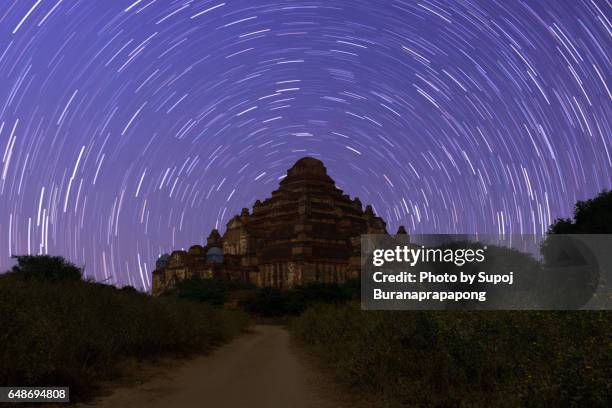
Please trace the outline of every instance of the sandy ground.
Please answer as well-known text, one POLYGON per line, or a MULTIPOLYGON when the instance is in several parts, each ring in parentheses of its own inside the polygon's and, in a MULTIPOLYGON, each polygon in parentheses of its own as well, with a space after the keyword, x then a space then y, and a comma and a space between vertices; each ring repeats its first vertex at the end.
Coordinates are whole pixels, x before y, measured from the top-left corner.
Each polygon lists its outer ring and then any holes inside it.
POLYGON ((291 343, 288 332, 281 327, 262 325, 253 327, 251 332, 220 348, 212 354, 194 359, 172 368, 163 375, 157 375, 142 384, 115 389, 111 394, 79 407, 106 407, 189 408, 193 407, 234 408, 307 408, 314 407, 318 408, 354 406, 354 402, 348 401, 346 396, 341 397, 332 381, 315 368, 312 362, 291 343))

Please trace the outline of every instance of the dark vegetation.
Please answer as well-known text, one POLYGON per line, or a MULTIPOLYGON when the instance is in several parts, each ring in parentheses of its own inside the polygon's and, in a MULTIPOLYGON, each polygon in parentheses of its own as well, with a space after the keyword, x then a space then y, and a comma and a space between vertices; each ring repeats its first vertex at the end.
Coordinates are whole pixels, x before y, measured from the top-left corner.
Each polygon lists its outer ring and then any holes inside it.
POLYGON ((36 280, 50 282, 55 282, 60 281, 69 282, 79 281, 82 277, 82 270, 63 258, 58 256, 15 256, 17 263, 8 274, 22 278, 24 280, 36 280))
POLYGON ((359 299, 360 293, 360 280, 351 280, 341 284, 334 284, 312 283, 306 285, 298 286, 290 290, 283 291, 273 288, 264 288, 257 291, 255 295, 245 299, 241 302, 241 306, 247 311, 256 315, 268 318, 276 318, 288 316, 298 316, 311 306, 318 304, 339 304, 359 299))
POLYGON ((256 316, 266 318, 284 318, 290 316, 296 316, 302 313, 309 307, 319 303, 328 304, 338 304, 359 299, 360 293, 360 282, 358 278, 342 284, 333 284, 313 283, 295 287, 289 290, 281 290, 269 287, 259 289, 252 285, 242 283, 212 279, 205 279, 194 277, 178 283, 175 289, 167 293, 167 296, 199 302, 218 306, 226 304, 230 301, 233 295, 240 294, 238 301, 238 306, 245 311, 256 316))
POLYGON ((216 306, 221 306, 227 303, 232 292, 254 290, 254 285, 237 282, 226 281, 215 279, 203 279, 196 276, 178 283, 175 289, 167 293, 168 296, 174 296, 181 299, 204 303, 216 306))
POLYGON ((81 280, 81 270, 60 257, 38 256, 17 257, 18 265, 0 278, 0 384, 27 386, 69 386, 72 398, 83 400, 95 394, 100 380, 118 375, 118 364, 127 358, 154 359, 163 356, 184 356, 208 351, 239 333, 248 324, 245 315, 181 299, 171 298, 154 298, 131 287, 121 288, 81 280))
MULTIPOLYGON (((449 407, 612 407, 612 319, 609 311, 544 312, 524 311, 434 311, 384 312, 362 311, 359 306, 360 282, 356 280, 341 284, 310 284, 283 291, 271 288, 256 289, 251 286, 213 280, 191 279, 180 283, 170 296, 153 298, 130 287, 118 288, 81 280, 81 270, 60 257, 17 257, 18 265, 0 279, 0 384, 39 385, 67 385, 78 398, 86 398, 93 394, 99 379, 115 375, 117 362, 127 357, 146 359, 168 354, 181 355, 206 351, 236 335, 247 323, 243 314, 214 307, 226 304, 237 292, 247 293, 240 302, 241 308, 256 316, 278 319, 293 317, 290 327, 294 336, 336 373, 339 380, 356 391, 376 397, 382 406, 449 407)), ((593 199, 576 203, 573 220, 559 219, 549 229, 549 237, 561 234, 612 233, 612 192, 604 191, 593 199)), ((513 266, 518 262, 539 269, 539 264, 532 258, 506 250, 503 265, 513 266)))
MULTIPOLYGON (((501 274, 513 272, 514 281, 512 286, 498 286, 486 288, 487 292, 487 308, 496 309, 494 308, 506 309, 511 305, 522 304, 531 306, 535 308, 547 308, 549 304, 544 295, 548 289, 544 286, 547 281, 547 277, 540 264, 532 255, 508 247, 488 244, 486 248, 486 256, 483 262, 475 262, 456 265, 451 262, 437 262, 423 265, 413 269, 417 272, 423 270, 430 271, 434 274, 439 275, 445 274, 458 276, 462 273, 477 275, 479 271, 494 271, 501 274)), ((436 247, 444 250, 448 249, 457 250, 466 249, 477 250, 486 247, 482 243, 465 241, 446 244, 436 247)), ((476 282, 471 285, 459 282, 446 285, 448 289, 454 291, 484 291, 486 284, 476 282)), ((482 308, 478 301, 463 301, 459 302, 446 302, 446 308, 456 310, 482 308)))
POLYGON ((612 337, 612 319, 609 312, 455 311, 424 311, 388 312, 361 311, 358 304, 346 304, 340 306, 324 305, 312 308, 291 322, 292 333, 338 375, 338 379, 356 391, 375 396, 382 406, 433 407, 608 407, 612 405, 612 350, 610 344, 612 337))
MULTIPOLYGON (((585 273, 577 267, 572 268, 571 266, 583 266, 595 263, 588 250, 581 242, 584 238, 576 239, 572 238, 572 234, 612 234, 612 191, 604 190, 594 198, 576 202, 573 212, 573 218, 557 219, 549 228, 547 236, 540 248, 544 265, 557 272, 549 276, 549 281, 543 284, 550 287, 554 285, 556 290, 547 292, 550 296, 549 302, 553 305, 568 305, 579 306, 589 300, 595 291, 600 279, 598 268, 592 268, 592 274, 585 273)), ((598 238, 592 238, 590 242, 596 242, 598 238)))
POLYGON ((557 219, 549 228, 549 234, 612 234, 612 191, 604 190, 595 197, 587 200, 577 202, 574 208, 573 215, 573 220, 568 218, 562 219, 557 219))
MULTIPOLYGON (((337 378, 355 391, 376 397, 382 406, 441 407, 612 407, 612 316, 609 311, 399 311, 388 312, 362 311, 357 302, 338 305, 317 305, 291 321, 291 331, 307 348, 337 374, 337 378)), ((576 203, 573 220, 565 219, 555 221, 549 231, 549 238, 559 234, 612 233, 612 192, 604 191, 593 199, 576 203)), ((549 247, 558 243, 547 239, 549 247)))

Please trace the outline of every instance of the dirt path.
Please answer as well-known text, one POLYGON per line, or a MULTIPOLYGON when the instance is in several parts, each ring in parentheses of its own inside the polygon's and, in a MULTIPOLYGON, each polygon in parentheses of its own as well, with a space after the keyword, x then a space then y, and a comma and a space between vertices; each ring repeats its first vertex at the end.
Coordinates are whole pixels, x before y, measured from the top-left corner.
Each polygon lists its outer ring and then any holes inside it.
POLYGON ((210 355, 197 358, 177 367, 166 375, 156 378, 137 386, 118 389, 110 395, 81 407, 145 407, 149 408, 174 407, 189 408, 194 407, 211 408, 255 408, 259 407, 272 408, 315 408, 340 407, 344 405, 335 395, 329 384, 291 344, 288 332, 278 326, 254 326, 251 332, 222 347, 210 355))

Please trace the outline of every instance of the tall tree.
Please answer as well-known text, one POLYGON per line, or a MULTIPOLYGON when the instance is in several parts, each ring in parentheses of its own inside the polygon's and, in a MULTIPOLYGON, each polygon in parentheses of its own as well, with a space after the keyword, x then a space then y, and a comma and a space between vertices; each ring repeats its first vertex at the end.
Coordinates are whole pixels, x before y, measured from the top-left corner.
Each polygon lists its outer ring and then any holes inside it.
POLYGON ((612 191, 604 190, 592 199, 577 202, 574 209, 573 218, 557 219, 549 228, 546 239, 542 242, 541 249, 545 265, 551 273, 545 286, 549 288, 546 293, 555 293, 550 300, 551 306, 559 308, 578 308, 590 300, 599 283, 601 271, 591 250, 579 239, 572 238, 570 234, 612 234, 612 191))
POLYGON ((612 191, 604 190, 595 197, 584 201, 578 201, 575 206, 573 216, 573 220, 567 218, 563 219, 558 219, 549 227, 548 234, 612 234, 612 191))

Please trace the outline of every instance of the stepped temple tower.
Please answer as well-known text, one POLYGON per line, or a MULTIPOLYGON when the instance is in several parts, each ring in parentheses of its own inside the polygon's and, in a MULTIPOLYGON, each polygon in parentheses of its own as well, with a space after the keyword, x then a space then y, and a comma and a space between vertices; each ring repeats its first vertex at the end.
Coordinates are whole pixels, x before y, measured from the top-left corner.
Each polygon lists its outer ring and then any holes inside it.
POLYGON ((383 219, 377 216, 369 205, 363 210, 359 198, 352 199, 335 186, 322 162, 309 156, 296 161, 271 197, 262 202, 256 201, 251 212, 246 208, 227 222, 226 233, 222 237, 217 230, 212 230, 204 246, 194 245, 187 251, 175 251, 160 257, 153 272, 153 294, 158 295, 173 288, 176 282, 196 276, 203 278, 218 278, 284 289, 311 282, 340 283, 360 275, 360 235, 365 234, 386 234, 386 224, 383 219))

